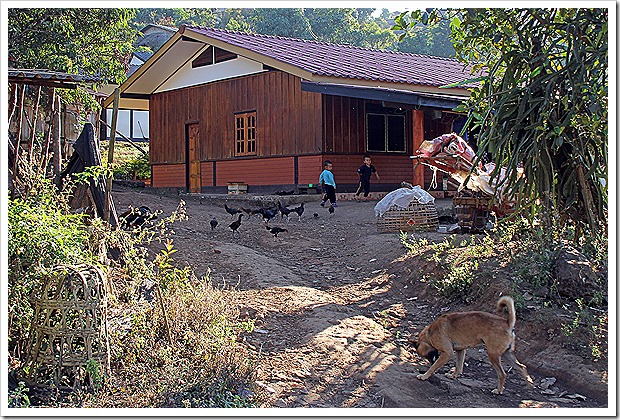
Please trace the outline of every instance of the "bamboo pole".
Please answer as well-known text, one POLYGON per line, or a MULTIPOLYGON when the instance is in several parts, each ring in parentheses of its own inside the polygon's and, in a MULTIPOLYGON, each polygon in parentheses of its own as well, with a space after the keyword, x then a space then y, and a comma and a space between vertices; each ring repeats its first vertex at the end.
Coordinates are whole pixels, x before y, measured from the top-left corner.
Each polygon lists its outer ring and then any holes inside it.
POLYGON ((62 163, 61 148, 61 117, 60 108, 61 104, 60 97, 57 93, 55 88, 53 88, 53 99, 52 133, 51 137, 53 148, 53 156, 54 182, 57 187, 60 187, 61 163, 62 163))
POLYGON ((112 183, 113 178, 112 167, 114 152, 114 147, 116 132, 120 94, 120 89, 118 86, 114 91, 114 96, 112 118, 112 124, 109 142, 107 169, 109 170, 108 176, 106 182, 104 206, 104 218, 108 223, 110 220, 110 206, 112 183))
POLYGON ((19 154, 20 150, 20 146, 22 134, 23 114, 24 103, 25 91, 25 85, 22 85, 20 102, 19 109, 18 127, 17 132, 15 148, 15 156, 14 165, 12 169, 13 173, 13 179, 16 180, 18 176, 19 154))
POLYGON ((39 167, 38 173, 42 174, 45 178, 47 175, 47 168, 50 160, 49 155, 50 147, 50 143, 52 128, 52 120, 54 99, 53 88, 51 94, 52 95, 48 95, 49 107, 50 111, 49 118, 49 122, 46 129, 44 129, 44 148, 42 145, 42 155, 39 167))
POLYGON ((10 125, 12 120, 16 109, 17 109, 18 94, 18 85, 13 83, 12 85, 11 83, 11 87, 13 87, 13 97, 12 106, 11 110, 9 114, 9 127, 10 125))
POLYGON ((34 111, 33 118, 33 122, 31 130, 31 134, 29 144, 29 162, 31 163, 33 159, 33 148, 36 135, 36 129, 38 118, 38 113, 40 102, 42 86, 38 86, 37 94, 34 111))
MULTIPOLYGON (((143 149, 137 144, 132 140, 127 137, 117 130, 115 130, 118 135, 127 141, 135 148, 144 154, 144 155, 149 156, 149 153, 143 149)), ((107 122, 101 120, 100 122, 104 125, 112 130, 112 127, 106 123, 107 122)))

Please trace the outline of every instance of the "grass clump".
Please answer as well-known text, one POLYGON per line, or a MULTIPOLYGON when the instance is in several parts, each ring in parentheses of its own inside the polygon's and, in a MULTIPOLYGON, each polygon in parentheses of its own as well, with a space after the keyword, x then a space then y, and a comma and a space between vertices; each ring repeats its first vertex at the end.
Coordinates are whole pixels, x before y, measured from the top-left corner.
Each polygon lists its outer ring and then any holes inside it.
POLYGON ((252 407, 260 404, 260 397, 255 390, 255 356, 247 352, 240 338, 242 334, 253 330, 253 320, 240 318, 234 290, 213 287, 209 277, 197 278, 190 267, 179 267, 174 258, 176 251, 170 238, 173 224, 182 222, 186 218, 183 201, 172 215, 160 215, 152 225, 132 232, 113 230, 103 220, 70 213, 67 199, 71 186, 60 192, 49 182, 38 179, 29 186, 21 197, 9 200, 9 372, 19 381, 24 381, 28 336, 33 314, 30 298, 36 295, 54 267, 63 264, 87 263, 98 266, 109 278, 114 290, 108 301, 108 334, 111 356, 109 373, 98 361, 91 360, 83 367, 92 381, 92 387, 79 387, 71 392, 58 388, 52 383, 32 385, 26 383, 8 390, 12 406, 83 407, 252 407))
MULTIPOLYGON (((536 313, 563 314, 569 319, 560 323, 565 345, 575 348, 581 355, 594 361, 605 360, 607 356, 607 250, 607 235, 602 233, 594 233, 589 236, 575 237, 574 229, 564 226, 549 229, 519 216, 508 220, 500 220, 495 230, 481 235, 452 235, 434 243, 425 238, 401 233, 401 242, 411 255, 426 262, 416 277, 431 284, 438 295, 448 300, 472 303, 482 296, 495 278, 502 277, 501 287, 514 298, 517 311, 525 316, 533 308, 536 313), (573 257, 577 259, 578 264, 572 273, 562 272, 561 267, 574 266, 573 257)), ((548 320, 543 317, 536 321, 544 326, 548 320)))

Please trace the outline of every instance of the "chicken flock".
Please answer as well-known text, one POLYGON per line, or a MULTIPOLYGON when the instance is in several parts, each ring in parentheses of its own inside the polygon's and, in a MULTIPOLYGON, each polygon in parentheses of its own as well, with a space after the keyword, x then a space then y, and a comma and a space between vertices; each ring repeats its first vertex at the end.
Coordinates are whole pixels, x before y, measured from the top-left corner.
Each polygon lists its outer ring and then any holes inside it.
MULTIPOLYGON (((256 216, 261 218, 265 224, 266 230, 270 232, 276 239, 280 233, 289 233, 288 229, 277 226, 269 226, 269 223, 280 215, 280 222, 286 217, 286 223, 288 224, 291 215, 297 215, 298 221, 301 221, 303 215, 305 210, 305 206, 303 202, 298 206, 291 208, 284 206, 279 200, 276 206, 270 206, 255 208, 250 208, 238 207, 240 208, 229 207, 226 203, 223 206, 226 212, 235 220, 228 225, 234 236, 242 225, 242 219, 245 215, 247 221, 256 216)), ((215 230, 219 223, 215 216, 210 221, 211 230, 215 230)), ((330 206, 328 210, 332 216, 334 213, 334 208, 330 206)), ((318 213, 313 213, 314 218, 319 218, 318 213)))
MULTIPOLYGON (((226 212, 234 219, 228 226, 234 238, 242 224, 242 218, 245 216, 248 220, 255 216, 262 218, 267 231, 277 238, 279 234, 289 232, 287 228, 269 225, 279 214, 281 223, 286 216, 286 222, 288 225, 291 215, 297 215, 300 222, 305 210, 305 206, 303 202, 298 206, 291 208, 284 206, 279 200, 276 206, 269 206, 256 208, 230 207, 225 203, 223 206, 226 212)), ((118 216, 122 229, 127 230, 139 229, 152 224, 152 220, 157 219, 158 213, 151 211, 149 207, 143 206, 137 207, 129 206, 127 211, 118 216)), ((210 219, 209 224, 212 231, 216 230, 220 223, 215 216, 210 219)), ((329 213, 333 216, 335 211, 333 205, 328 208, 329 213)), ((315 219, 319 218, 319 213, 312 213, 315 219)))

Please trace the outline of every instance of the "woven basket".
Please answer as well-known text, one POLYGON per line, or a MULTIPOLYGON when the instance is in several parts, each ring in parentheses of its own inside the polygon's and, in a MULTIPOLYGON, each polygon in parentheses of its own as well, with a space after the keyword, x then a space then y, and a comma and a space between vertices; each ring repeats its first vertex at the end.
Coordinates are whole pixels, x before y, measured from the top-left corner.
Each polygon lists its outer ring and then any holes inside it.
POLYGON ((394 205, 381 216, 376 218, 377 232, 420 231, 434 231, 438 229, 438 214, 435 206, 432 202, 424 204, 414 201, 409 204, 407 208, 401 208, 394 205))
POLYGON ((98 268, 87 266, 62 266, 56 268, 45 284, 39 297, 35 299, 33 320, 30 334, 28 361, 30 368, 29 380, 37 384, 43 384, 51 378, 57 386, 63 385, 73 388, 84 379, 88 380, 92 388, 92 378, 84 373, 88 363, 92 360, 99 362, 102 367, 109 368, 109 344, 107 338, 105 276, 98 268))

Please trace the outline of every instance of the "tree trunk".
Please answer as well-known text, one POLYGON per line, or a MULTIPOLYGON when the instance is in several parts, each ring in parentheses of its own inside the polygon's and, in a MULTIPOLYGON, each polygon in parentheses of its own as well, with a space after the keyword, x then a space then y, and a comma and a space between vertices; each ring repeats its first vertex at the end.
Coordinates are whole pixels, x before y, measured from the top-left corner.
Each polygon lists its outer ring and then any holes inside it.
POLYGON ((593 210, 594 206, 594 201, 585 176, 583 166, 580 164, 578 164, 577 169, 577 175, 585 208, 590 226, 593 232, 598 232, 599 225, 599 221, 597 215, 595 215, 593 210))

